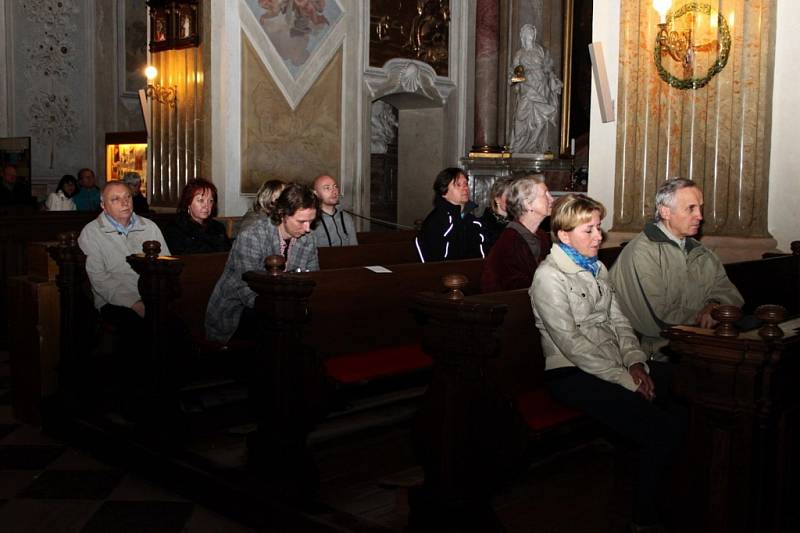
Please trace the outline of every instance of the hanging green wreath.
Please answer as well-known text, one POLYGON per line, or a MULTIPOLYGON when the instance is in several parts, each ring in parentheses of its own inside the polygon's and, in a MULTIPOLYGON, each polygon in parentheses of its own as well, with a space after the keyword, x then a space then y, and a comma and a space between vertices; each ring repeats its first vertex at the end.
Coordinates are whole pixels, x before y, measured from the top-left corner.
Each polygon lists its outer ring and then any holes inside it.
MULTIPOLYGON (((662 64, 662 49, 661 40, 657 39, 654 54, 655 64, 660 77, 671 86, 682 90, 703 88, 717 74, 726 66, 730 52, 731 42, 731 36, 727 21, 721 12, 718 12, 718 27, 719 37, 718 58, 708 69, 706 76, 699 78, 695 77, 685 78, 680 78, 667 71, 662 64)), ((676 11, 667 15, 666 26, 671 27, 672 21, 681 17, 690 12, 695 12, 711 16, 712 9, 710 5, 691 2, 684 5, 676 11)))

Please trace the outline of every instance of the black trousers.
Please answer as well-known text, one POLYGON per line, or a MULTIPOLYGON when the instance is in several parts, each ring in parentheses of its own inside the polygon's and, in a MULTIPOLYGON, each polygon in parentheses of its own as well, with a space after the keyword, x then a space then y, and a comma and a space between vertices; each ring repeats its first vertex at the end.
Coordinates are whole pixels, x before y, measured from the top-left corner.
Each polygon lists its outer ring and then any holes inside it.
POLYGON ((574 367, 546 371, 545 376, 552 396, 561 403, 580 410, 635 443, 640 449, 633 507, 633 522, 645 525, 659 522, 658 504, 666 499, 667 473, 676 451, 681 444, 686 430, 687 416, 684 408, 675 403, 670 393, 671 370, 670 363, 648 362, 651 378, 654 382, 656 398, 651 402, 636 392, 632 392, 620 385, 605 381, 574 367))

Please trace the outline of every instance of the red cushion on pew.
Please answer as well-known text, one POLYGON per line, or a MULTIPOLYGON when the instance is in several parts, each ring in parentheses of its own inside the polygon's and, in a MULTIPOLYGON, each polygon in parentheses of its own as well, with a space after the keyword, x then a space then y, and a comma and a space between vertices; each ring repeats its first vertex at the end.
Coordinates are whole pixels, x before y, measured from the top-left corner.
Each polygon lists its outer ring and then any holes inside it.
POLYGON ((527 425, 531 428, 537 431, 547 429, 571 420, 578 417, 583 416, 581 412, 565 406, 556 402, 550 395, 547 389, 543 388, 527 390, 520 393, 517 397, 517 406, 527 425))
POLYGON ((367 381, 374 378, 400 375, 415 370, 426 368, 432 366, 432 359, 424 352, 419 344, 387 347, 368 351, 332 357, 325 359, 324 363, 328 375, 336 381, 346 384, 352 384, 367 381))

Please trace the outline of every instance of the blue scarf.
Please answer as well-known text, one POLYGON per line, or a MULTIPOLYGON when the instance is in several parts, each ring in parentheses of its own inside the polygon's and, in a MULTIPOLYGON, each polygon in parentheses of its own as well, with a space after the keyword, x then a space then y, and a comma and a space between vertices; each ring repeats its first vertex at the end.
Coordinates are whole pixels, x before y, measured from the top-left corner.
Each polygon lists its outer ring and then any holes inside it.
POLYGON ((563 243, 559 243, 560 248, 565 252, 567 256, 571 259, 580 267, 592 273, 595 278, 599 271, 600 267, 597 256, 593 257, 585 257, 572 247, 563 243))

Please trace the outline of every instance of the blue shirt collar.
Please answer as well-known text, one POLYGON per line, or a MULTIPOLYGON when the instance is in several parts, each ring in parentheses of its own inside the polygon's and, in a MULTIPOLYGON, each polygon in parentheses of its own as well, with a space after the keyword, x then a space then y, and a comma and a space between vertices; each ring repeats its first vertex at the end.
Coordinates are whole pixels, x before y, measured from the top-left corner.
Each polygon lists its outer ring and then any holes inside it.
POLYGON ((127 236, 129 232, 137 225, 138 219, 135 213, 132 213, 131 218, 127 226, 123 226, 104 211, 103 214, 106 218, 106 219, 112 226, 116 231, 127 236))

